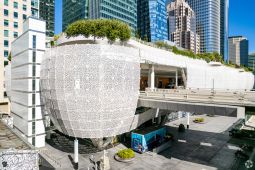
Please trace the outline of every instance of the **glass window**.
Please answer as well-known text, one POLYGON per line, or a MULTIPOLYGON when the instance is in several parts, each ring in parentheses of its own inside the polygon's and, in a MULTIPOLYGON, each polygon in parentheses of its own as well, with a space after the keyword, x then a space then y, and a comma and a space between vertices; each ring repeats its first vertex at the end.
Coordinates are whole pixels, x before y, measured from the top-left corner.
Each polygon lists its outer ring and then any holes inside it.
POLYGON ((8 0, 4 0, 4 5, 7 6, 8 6, 8 0))
POLYGON ((35 137, 32 137, 32 145, 35 146, 35 137))
POLYGON ((9 21, 8 20, 4 20, 4 26, 9 26, 9 21))
POLYGON ((13 37, 16 38, 18 37, 18 32, 13 32, 13 37))
POLYGON ((36 60, 36 51, 33 51, 32 58, 32 59, 35 64, 36 60))
POLYGON ((35 88, 36 84, 36 80, 34 78, 32 81, 32 90, 35 91, 36 90, 36 86, 35 88))
POLYGON ((18 28, 18 22, 14 22, 14 28, 18 28))
POLYGON ((32 97, 32 104, 35 105, 35 94, 33 92, 32 97))
POLYGON ((9 41, 8 40, 4 40, 4 47, 9 47, 9 41))
POLYGON ((32 16, 37 17, 38 15, 38 10, 34 9, 32 9, 32 16))
POLYGON ((36 126, 34 121, 33 123, 32 121, 32 134, 35 134, 35 126, 36 126))
POLYGON ((26 11, 27 9, 27 7, 24 3, 23 5, 23 11, 26 11))
POLYGON ((4 16, 8 16, 9 12, 7 9, 4 9, 4 16))
POLYGON ((9 54, 9 53, 6 49, 4 52, 4 57, 6 57, 7 58, 9 54))
POLYGON ((4 37, 8 37, 9 35, 9 31, 8 30, 4 30, 4 37))
POLYGON ((31 75, 35 77, 36 75, 36 65, 34 63, 32 70, 32 74, 34 75, 31 75))
POLYGON ((23 19, 24 21, 27 17, 24 13, 23 15, 23 19))
POLYGON ((17 10, 18 6, 18 2, 14 2, 14 8, 16 8, 17 10))
POLYGON ((18 18, 18 12, 14 12, 14 18, 18 18))
POLYGON ((35 117, 35 108, 32 108, 32 118, 34 121, 35 117))
POLYGON ((36 48, 36 37, 37 36, 33 35, 33 41, 32 39, 33 44, 33 48, 36 48))

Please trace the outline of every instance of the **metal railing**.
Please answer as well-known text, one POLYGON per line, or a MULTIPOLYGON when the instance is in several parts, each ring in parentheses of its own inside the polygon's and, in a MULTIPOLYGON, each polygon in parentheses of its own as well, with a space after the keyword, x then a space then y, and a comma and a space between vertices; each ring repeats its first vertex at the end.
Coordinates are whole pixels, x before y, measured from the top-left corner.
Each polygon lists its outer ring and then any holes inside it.
POLYGON ((221 104, 225 104, 239 106, 255 106, 255 91, 227 90, 203 89, 150 89, 148 88, 144 91, 140 91, 140 98, 147 98, 161 100, 181 101, 190 102, 200 102, 204 103, 221 104))

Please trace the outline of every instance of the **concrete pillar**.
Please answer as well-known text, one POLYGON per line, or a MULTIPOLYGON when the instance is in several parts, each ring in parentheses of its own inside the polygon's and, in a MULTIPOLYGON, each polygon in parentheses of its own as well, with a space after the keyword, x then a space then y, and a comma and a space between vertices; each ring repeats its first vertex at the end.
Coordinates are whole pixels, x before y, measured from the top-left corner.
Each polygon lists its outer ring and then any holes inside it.
POLYGON ((159 112, 159 107, 158 109, 157 107, 156 112, 155 118, 157 118, 157 124, 160 124, 161 120, 161 116, 159 112))
POLYGON ((237 107, 237 118, 240 119, 245 119, 245 107, 237 107))
POLYGON ((155 87, 155 74, 154 65, 150 65, 149 73, 148 77, 148 81, 149 87, 150 89, 154 89, 155 87))
POLYGON ((178 85, 178 69, 176 69, 176 74, 175 78, 176 76, 175 86, 177 89, 178 85))
POLYGON ((74 141, 74 163, 78 163, 78 157, 79 153, 78 148, 78 141, 76 138, 74 141))
POLYGON ((187 112, 187 129, 189 129, 190 121, 190 114, 191 113, 187 112))
POLYGON ((155 117, 157 118, 159 115, 159 108, 157 108, 156 111, 155 117))
POLYGON ((51 136, 51 132, 49 131, 47 132, 46 133, 46 139, 50 140, 51 136))
POLYGON ((150 72, 151 72, 149 67, 148 76, 148 88, 152 87, 151 86, 151 77, 150 72))

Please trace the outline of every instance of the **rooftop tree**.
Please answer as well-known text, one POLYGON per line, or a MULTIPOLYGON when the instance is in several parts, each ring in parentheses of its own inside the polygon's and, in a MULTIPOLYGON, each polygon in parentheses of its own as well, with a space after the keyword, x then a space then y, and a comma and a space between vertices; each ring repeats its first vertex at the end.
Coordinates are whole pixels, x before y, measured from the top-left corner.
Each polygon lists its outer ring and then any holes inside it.
POLYGON ((65 31, 67 37, 74 37, 82 35, 82 36, 86 37, 93 36, 95 40, 95 38, 105 38, 105 37, 109 40, 113 42, 117 39, 118 39, 123 42, 129 40, 131 36, 131 31, 128 25, 118 20, 110 19, 102 19, 90 20, 84 19, 75 22, 69 25, 65 31))

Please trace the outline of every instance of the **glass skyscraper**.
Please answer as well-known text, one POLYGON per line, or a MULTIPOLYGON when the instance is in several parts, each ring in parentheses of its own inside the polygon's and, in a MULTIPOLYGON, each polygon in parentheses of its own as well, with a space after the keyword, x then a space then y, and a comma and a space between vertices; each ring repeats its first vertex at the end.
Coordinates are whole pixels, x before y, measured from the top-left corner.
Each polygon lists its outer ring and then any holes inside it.
POLYGON ((46 21, 46 35, 50 37, 53 37, 54 35, 54 26, 55 20, 54 22, 55 18, 54 16, 55 6, 55 0, 40 0, 39 10, 40 18, 41 18, 46 21))
POLYGON ((82 19, 95 19, 100 18, 117 19, 122 21, 128 24, 131 28, 133 32, 135 32, 137 25, 137 0, 63 0, 63 23, 62 27, 63 31, 65 30, 68 25, 77 20, 82 19))
MULTIPOLYGON (((217 52, 224 56, 224 60, 227 61, 228 59, 228 16, 229 0, 186 0, 193 10, 194 10, 196 17, 197 32, 200 36, 200 51, 201 53, 208 52, 217 52)), ((168 3, 176 0, 168 0, 167 4, 168 3)))
POLYGON ((137 2, 137 16, 138 32, 139 34, 143 40, 147 40, 153 42, 161 40, 168 40, 167 21, 166 0, 140 0, 138 1, 137 2))
POLYGON ((220 0, 187 0, 188 3, 194 11, 196 16, 197 30, 197 32, 200 36, 200 51, 201 53, 210 52, 216 52, 220 53, 220 18, 220 0))
POLYGON ((220 53, 223 57, 224 55, 224 61, 228 61, 229 56, 228 55, 228 21, 229 5, 229 0, 221 0, 221 20, 220 24, 221 28, 220 32, 221 42, 220 53))

